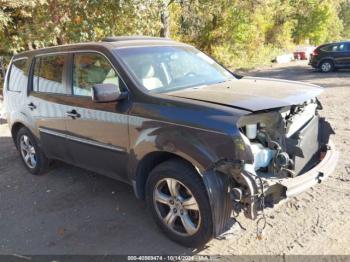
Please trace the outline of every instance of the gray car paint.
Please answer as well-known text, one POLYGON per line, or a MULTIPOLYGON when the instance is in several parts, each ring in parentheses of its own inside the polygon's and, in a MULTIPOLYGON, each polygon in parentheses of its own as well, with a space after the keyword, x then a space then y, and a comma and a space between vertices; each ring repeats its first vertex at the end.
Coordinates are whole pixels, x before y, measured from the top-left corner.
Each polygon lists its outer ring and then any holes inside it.
POLYGON ((263 78, 245 77, 236 81, 231 81, 207 86, 195 87, 166 93, 167 95, 210 102, 239 108, 251 111, 257 111, 270 109, 300 104, 319 95, 323 91, 319 86, 298 82, 263 78))

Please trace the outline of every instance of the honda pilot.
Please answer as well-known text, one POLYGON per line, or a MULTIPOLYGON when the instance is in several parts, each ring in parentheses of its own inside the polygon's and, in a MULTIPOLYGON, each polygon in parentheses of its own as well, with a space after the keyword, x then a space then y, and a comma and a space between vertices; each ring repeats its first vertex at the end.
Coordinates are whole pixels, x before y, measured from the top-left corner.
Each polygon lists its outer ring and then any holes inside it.
POLYGON ((323 92, 320 87, 304 83, 271 79, 239 76, 229 71, 210 57, 189 45, 162 38, 140 37, 111 37, 98 42, 76 44, 33 50, 14 55, 6 75, 4 90, 4 103, 6 115, 13 139, 25 166, 31 174, 38 175, 47 172, 52 161, 59 160, 123 181, 131 185, 137 198, 145 200, 156 223, 173 240, 188 247, 201 247, 211 239, 225 233, 232 212, 243 212, 248 219, 257 219, 266 206, 272 206, 281 200, 298 194, 323 181, 336 167, 338 154, 330 139, 333 130, 325 119, 317 113, 323 108, 317 97, 323 92))

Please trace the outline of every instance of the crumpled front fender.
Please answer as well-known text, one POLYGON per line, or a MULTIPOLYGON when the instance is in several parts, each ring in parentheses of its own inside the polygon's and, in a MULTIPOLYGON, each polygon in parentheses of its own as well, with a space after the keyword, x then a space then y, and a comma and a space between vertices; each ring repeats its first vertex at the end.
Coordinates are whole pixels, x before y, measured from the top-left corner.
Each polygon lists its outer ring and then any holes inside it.
POLYGON ((241 201, 244 206, 244 214, 247 218, 254 219, 257 217, 257 203, 259 199, 259 191, 255 180, 253 176, 242 169, 242 162, 236 161, 223 160, 216 163, 216 165, 211 169, 203 173, 203 180, 206 187, 212 211, 213 227, 214 236, 217 236, 221 234, 225 231, 227 223, 230 217, 233 207, 233 200, 231 195, 231 191, 234 186, 238 186, 243 189, 243 195, 241 201))

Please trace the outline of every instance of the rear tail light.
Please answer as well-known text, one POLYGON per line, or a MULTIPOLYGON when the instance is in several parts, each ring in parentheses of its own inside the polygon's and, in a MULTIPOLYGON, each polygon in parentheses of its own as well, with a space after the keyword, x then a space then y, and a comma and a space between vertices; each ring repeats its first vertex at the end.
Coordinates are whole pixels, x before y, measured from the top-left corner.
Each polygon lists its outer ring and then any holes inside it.
POLYGON ((313 56, 317 56, 319 54, 317 50, 314 50, 312 54, 313 56))

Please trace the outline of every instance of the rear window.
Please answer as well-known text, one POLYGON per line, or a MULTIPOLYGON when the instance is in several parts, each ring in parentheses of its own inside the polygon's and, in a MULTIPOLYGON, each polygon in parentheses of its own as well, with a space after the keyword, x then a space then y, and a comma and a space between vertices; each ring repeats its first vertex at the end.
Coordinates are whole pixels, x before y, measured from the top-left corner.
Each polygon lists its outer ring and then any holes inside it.
POLYGON ((35 59, 35 63, 33 79, 33 90, 37 92, 52 93, 62 94, 66 94, 66 90, 65 83, 64 74, 66 63, 66 55, 49 55, 47 56, 40 56, 35 59))
POLYGON ((28 75, 27 64, 28 60, 27 58, 23 58, 23 59, 14 60, 11 65, 11 67, 9 73, 7 89, 10 91, 22 91, 26 89, 27 87, 28 79, 28 75))

